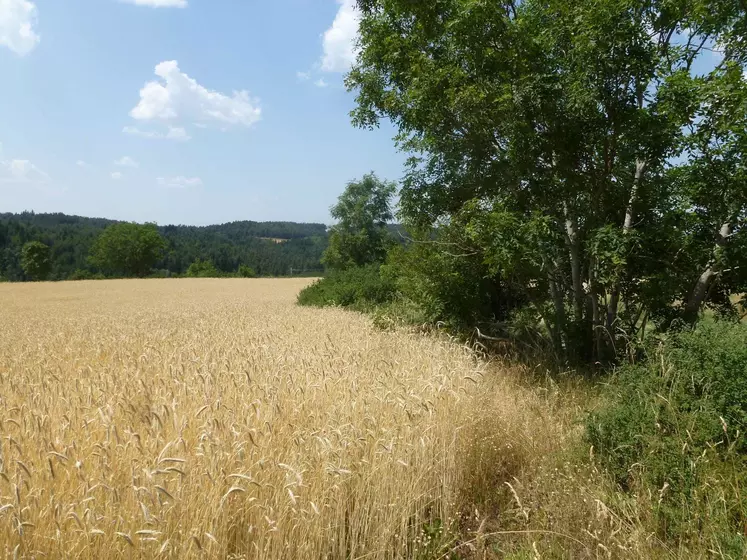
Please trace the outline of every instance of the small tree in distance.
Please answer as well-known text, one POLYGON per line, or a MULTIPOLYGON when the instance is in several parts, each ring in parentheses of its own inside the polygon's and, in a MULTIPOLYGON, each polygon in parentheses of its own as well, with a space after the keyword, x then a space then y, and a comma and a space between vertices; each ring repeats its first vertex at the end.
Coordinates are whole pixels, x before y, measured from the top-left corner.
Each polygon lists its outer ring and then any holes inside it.
POLYGON ((247 265, 241 265, 239 267, 238 272, 238 276, 244 278, 254 278, 258 275, 255 270, 247 265))
POLYGON ((213 278, 218 277, 221 275, 211 260, 202 260, 198 258, 191 264, 186 272, 186 276, 190 278, 213 278))
POLYGON ((51 270, 50 247, 43 243, 38 241, 31 241, 24 245, 21 252, 21 265, 23 270, 26 275, 33 280, 45 280, 48 276, 51 270))
POLYGON ((90 255, 91 263, 102 270, 115 275, 143 277, 149 274, 155 264, 161 259, 166 248, 166 243, 159 233, 156 224, 119 223, 110 226, 97 238, 92 247, 90 255))
POLYGON ((336 204, 331 209, 331 215, 339 222, 330 230, 329 245, 323 256, 322 261, 329 268, 338 270, 380 262, 384 260, 392 239, 386 228, 387 223, 393 220, 391 201, 396 191, 395 183, 381 180, 373 173, 365 175, 360 181, 350 181, 336 204))

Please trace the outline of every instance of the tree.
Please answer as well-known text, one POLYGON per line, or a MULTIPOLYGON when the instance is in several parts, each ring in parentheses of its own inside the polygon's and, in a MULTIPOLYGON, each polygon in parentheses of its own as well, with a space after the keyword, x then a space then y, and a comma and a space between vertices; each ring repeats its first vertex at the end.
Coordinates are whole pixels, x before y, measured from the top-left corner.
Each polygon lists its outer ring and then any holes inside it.
POLYGON ((186 273, 186 276, 192 278, 213 278, 218 277, 221 275, 211 260, 203 260, 198 258, 190 265, 186 273))
MULTIPOLYGON (((745 235, 744 169, 744 65, 747 58, 745 3, 738 0, 682 0, 602 0, 590 3, 561 0, 440 0, 434 3, 405 0, 360 0, 360 55, 346 82, 358 94, 353 123, 372 128, 385 116, 399 128, 398 144, 411 155, 401 197, 402 217, 411 224, 448 231, 448 243, 439 250, 481 262, 496 294, 513 294, 521 288, 520 311, 548 331, 558 354, 580 359, 608 361, 653 318, 665 327, 677 315, 696 313, 717 282, 727 291, 737 285, 738 253, 745 235), (724 53, 711 72, 695 73, 696 60, 715 45, 724 53)), ((492 317, 496 325, 520 310, 506 304, 507 317, 492 317)))
POLYGON ((115 275, 143 277, 150 273, 153 267, 163 255, 166 248, 166 243, 159 233, 155 224, 117 223, 106 228, 95 241, 91 249, 90 258, 91 263, 102 270, 115 275))
POLYGON ((356 266, 362 266, 383 261, 386 255, 387 249, 391 244, 391 237, 387 230, 387 223, 394 219, 390 203, 396 191, 396 184, 380 180, 375 174, 371 173, 364 176, 362 180, 349 182, 345 190, 331 210, 331 215, 339 222, 330 230, 329 245, 322 258, 323 264, 333 269, 344 269, 356 266))
POLYGON ((252 268, 243 264, 238 267, 238 276, 242 278, 255 278, 257 275, 256 271, 252 268))
POLYGON ((51 270, 50 247, 43 243, 38 241, 31 241, 24 245, 21 252, 21 266, 26 276, 34 280, 44 280, 48 277, 51 270))
MULTIPOLYGON (((327 226, 323 224, 303 224, 287 222, 262 223, 243 221, 219 225, 201 227, 187 226, 161 226, 157 229, 167 242, 168 252, 156 263, 155 269, 168 270, 171 275, 183 275, 191 263, 199 257, 211 260, 222 273, 235 273, 240 263, 253 268, 259 275, 274 276, 287 275, 290 270, 323 271, 320 259, 327 245, 327 226)), ((106 228, 116 223, 111 220, 55 214, 40 214, 27 212, 20 214, 0 213, 0 274, 9 281, 20 281, 26 278, 20 264, 22 246, 30 240, 42 240, 53 248, 51 258, 54 278, 79 277, 82 270, 94 275, 97 271, 90 260, 91 248, 98 237, 106 228)))

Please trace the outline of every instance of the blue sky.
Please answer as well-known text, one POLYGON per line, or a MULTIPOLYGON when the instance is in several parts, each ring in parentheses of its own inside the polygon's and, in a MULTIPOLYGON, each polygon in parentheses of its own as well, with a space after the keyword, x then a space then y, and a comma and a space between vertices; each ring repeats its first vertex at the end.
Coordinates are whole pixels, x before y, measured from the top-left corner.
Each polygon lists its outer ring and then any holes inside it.
POLYGON ((350 0, 0 0, 0 212, 30 210, 163 223, 207 224, 246 219, 330 222, 328 210, 348 181, 374 169, 382 177, 395 180, 402 175, 404 156, 395 150, 389 125, 372 132, 352 128, 349 117, 355 97, 345 91, 341 80, 352 59, 357 20, 350 0))

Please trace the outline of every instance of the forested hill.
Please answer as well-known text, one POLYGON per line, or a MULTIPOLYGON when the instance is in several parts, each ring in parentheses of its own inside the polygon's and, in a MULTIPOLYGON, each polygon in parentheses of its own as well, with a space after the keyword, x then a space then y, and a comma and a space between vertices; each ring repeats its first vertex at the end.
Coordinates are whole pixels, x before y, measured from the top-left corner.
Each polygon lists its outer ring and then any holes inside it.
MULTIPOLYGON (((247 265, 263 276, 276 276, 321 271, 320 258, 327 245, 327 229, 325 225, 287 222, 263 222, 242 221, 204 227, 177 225, 158 226, 168 245, 165 257, 155 266, 164 276, 183 274, 195 259, 210 259, 221 272, 234 273, 240 265, 247 265)), ((24 279, 21 264, 21 249, 28 241, 41 241, 51 247, 52 271, 50 279, 59 280, 98 272, 90 265, 88 257, 92 244, 105 228, 118 222, 114 220, 73 216, 59 213, 43 214, 25 212, 21 214, 0 214, 0 277, 13 281, 24 279)))

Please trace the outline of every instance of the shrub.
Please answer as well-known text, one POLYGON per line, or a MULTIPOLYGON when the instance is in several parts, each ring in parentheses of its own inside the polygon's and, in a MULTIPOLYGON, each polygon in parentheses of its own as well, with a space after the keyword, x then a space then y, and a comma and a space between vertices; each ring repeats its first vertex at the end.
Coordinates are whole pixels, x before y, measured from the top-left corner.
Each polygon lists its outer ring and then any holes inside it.
POLYGON ((210 260, 202 260, 198 258, 187 268, 186 276, 190 278, 212 278, 219 277, 221 274, 210 260))
POLYGON ((246 265, 240 265, 237 273, 239 277, 244 278, 255 278, 257 275, 256 271, 252 268, 246 265))
POLYGON ((708 523, 713 533, 722 535, 721 547, 727 541, 732 542, 747 522, 747 502, 739 492, 747 482, 747 326, 731 323, 719 322, 701 325, 695 330, 673 334, 650 354, 645 364, 622 367, 609 389, 609 405, 589 418, 586 436, 603 464, 622 487, 637 496, 653 496, 654 513, 659 530, 667 537, 695 538, 708 523))
POLYGON ((68 280, 74 281, 89 280, 102 280, 106 278, 103 274, 99 273, 94 273, 88 270, 84 269, 77 269, 68 276, 68 280))
POLYGON ((392 301, 395 295, 395 287, 393 282, 381 276, 379 265, 370 265, 363 267, 358 267, 332 272, 327 276, 304 289, 298 296, 298 303, 302 305, 321 306, 328 306, 335 305, 354 308, 360 310, 369 310, 392 301))
POLYGON ((418 233, 419 240, 408 245, 395 247, 389 252, 386 264, 382 268, 382 275, 390 279, 402 296, 410 302, 410 308, 418 308, 417 315, 429 323, 441 322, 452 331, 470 331, 477 324, 487 331, 485 325, 495 325, 508 322, 520 301, 509 284, 491 272, 479 256, 471 254, 454 254, 449 250, 463 241, 451 228, 443 227, 438 233, 437 242, 430 238, 436 234, 418 233))

